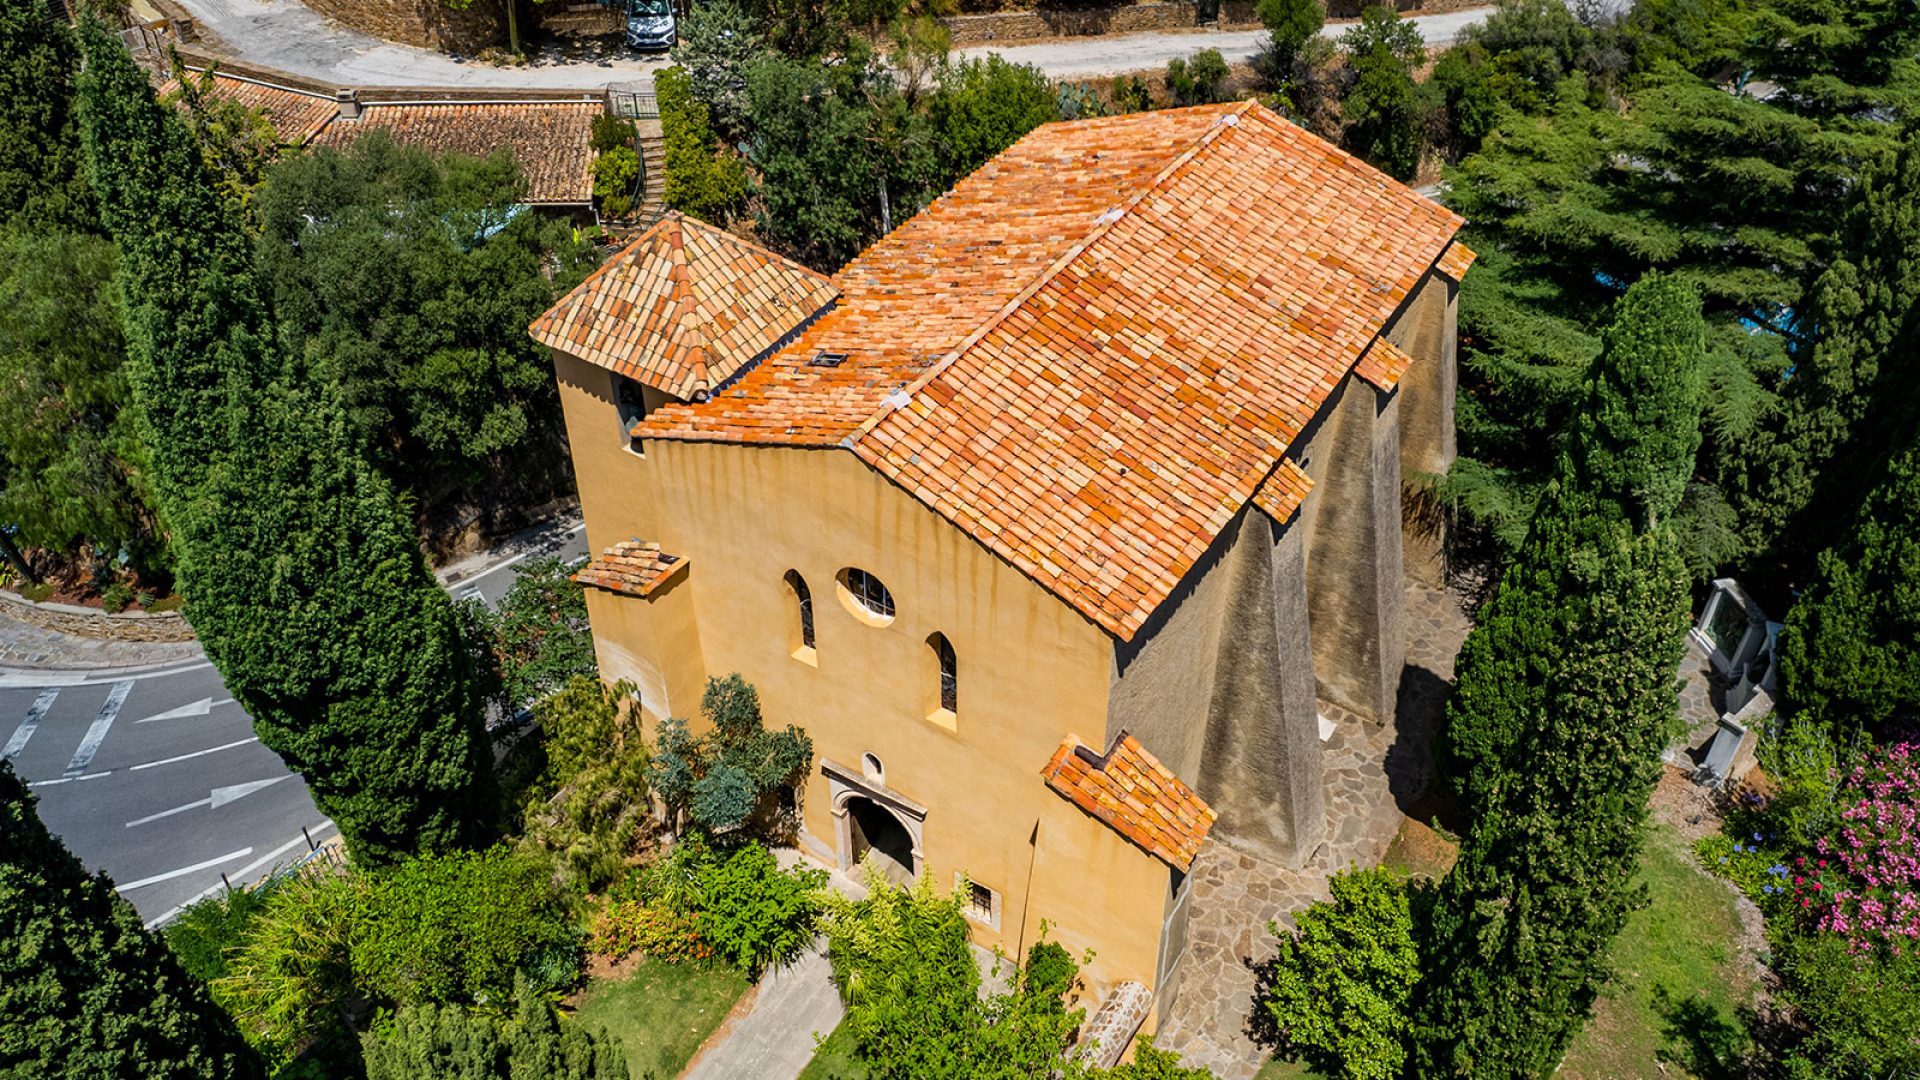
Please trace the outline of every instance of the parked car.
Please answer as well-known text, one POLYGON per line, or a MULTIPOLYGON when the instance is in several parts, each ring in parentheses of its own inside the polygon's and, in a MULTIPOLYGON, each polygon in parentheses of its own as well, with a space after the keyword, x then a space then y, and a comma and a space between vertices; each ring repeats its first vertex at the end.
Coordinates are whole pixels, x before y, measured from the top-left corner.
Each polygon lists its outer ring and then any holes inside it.
POLYGON ((627 11, 626 40, 630 48, 646 51, 664 51, 672 48, 676 42, 677 30, 670 0, 628 0, 627 11))

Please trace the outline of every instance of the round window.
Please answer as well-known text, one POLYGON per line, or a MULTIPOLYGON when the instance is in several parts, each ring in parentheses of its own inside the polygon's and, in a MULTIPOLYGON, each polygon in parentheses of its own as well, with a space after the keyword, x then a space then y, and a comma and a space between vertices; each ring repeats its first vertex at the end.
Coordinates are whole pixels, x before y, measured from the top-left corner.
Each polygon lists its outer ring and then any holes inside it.
POLYGON ((842 601, 854 615, 870 625, 885 625, 893 621, 896 613, 895 602, 889 590, 877 577, 860 568, 845 568, 839 574, 837 580, 842 601))

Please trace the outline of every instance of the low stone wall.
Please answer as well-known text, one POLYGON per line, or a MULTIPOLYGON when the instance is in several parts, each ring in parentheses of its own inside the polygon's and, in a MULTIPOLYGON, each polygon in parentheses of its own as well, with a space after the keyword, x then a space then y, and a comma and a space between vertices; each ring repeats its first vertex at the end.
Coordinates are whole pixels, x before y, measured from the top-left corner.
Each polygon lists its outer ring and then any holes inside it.
POLYGON ((451 10, 439 0, 301 0, 313 10, 351 28, 385 40, 461 54, 473 54, 489 47, 503 47, 506 42, 503 11, 491 0, 476 0, 464 11, 451 10))
MULTIPOLYGON (((1199 5, 1193 0, 1148 0, 1144 2, 965 14, 943 18, 956 47, 990 42, 1133 33, 1200 26, 1199 5)), ((1220 0, 1214 26, 1224 29, 1247 29, 1259 27, 1255 0, 1220 0)), ((1398 9, 1405 14, 1432 14, 1487 5, 1485 0, 1397 0, 1398 9)), ((1356 19, 1365 0, 1327 0, 1329 18, 1356 19)), ((1196 42, 1195 49, 1205 48, 1204 42, 1196 42)))
POLYGON ((83 637, 128 642, 182 642, 194 640, 195 636, 187 621, 177 612, 153 612, 131 611, 113 616, 99 610, 58 603, 33 603, 8 592, 0 592, 0 618, 12 619, 46 630, 83 637))

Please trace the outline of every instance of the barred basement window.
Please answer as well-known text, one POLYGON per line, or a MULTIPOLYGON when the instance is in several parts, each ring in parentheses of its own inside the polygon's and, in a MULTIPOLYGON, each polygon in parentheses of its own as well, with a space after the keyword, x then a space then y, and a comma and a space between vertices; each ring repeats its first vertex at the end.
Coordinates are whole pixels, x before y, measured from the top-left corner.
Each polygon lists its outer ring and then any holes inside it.
POLYGON ((970 919, 996 930, 1000 929, 1000 898, 997 892, 989 887, 965 878, 964 874, 956 873, 956 888, 963 880, 965 884, 964 898, 965 902, 964 913, 970 919))

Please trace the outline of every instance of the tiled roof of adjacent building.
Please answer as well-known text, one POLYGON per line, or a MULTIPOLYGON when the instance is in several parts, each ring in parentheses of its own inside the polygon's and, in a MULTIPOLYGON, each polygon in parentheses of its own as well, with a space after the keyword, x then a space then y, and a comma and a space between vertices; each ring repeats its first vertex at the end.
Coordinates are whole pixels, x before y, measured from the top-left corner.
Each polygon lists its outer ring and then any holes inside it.
POLYGON ((1044 125, 1005 151, 833 276, 842 300, 793 341, 706 403, 661 407, 635 427, 638 437, 844 447, 1115 636, 1129 640, 1275 469, 1282 455, 1452 241, 1461 219, 1363 163, 1251 102, 1044 125))
POLYGON ((1189 869, 1217 817, 1215 811, 1131 736, 1123 731, 1104 756, 1095 753, 1074 736, 1069 736, 1052 757, 1042 774, 1048 786, 1152 855, 1184 872, 1189 869))
POLYGON ((1437 264, 1440 272, 1457 281, 1461 279, 1467 270, 1476 259, 1478 255, 1465 245, 1456 241, 1442 255, 1437 264))
POLYGON ((339 119, 325 127, 313 140, 316 145, 343 147, 370 129, 384 128, 396 142, 438 152, 454 151, 482 157, 500 147, 511 149, 528 183, 526 201, 533 203, 587 204, 592 198, 592 166, 591 127, 594 117, 605 111, 602 103, 590 101, 553 102, 458 102, 369 104, 362 107, 359 119, 339 119))
POLYGON ((840 295, 828 278, 712 226, 670 213, 534 322, 529 331, 537 341, 687 400, 703 396, 770 351, 840 295))
POLYGON ((1313 488, 1313 479, 1292 459, 1283 459, 1268 478, 1254 493, 1252 502, 1279 522, 1286 523, 1313 488))
MULTIPOLYGON (((221 97, 251 108, 261 108, 274 128, 281 144, 292 146, 306 144, 338 114, 338 103, 333 97, 247 78, 225 75, 216 70, 213 76, 213 91, 221 97)), ((179 89, 178 81, 169 79, 159 85, 157 93, 162 100, 179 89)))
POLYGON ((633 539, 620 542, 608 548, 572 576, 579 583, 613 591, 643 597, 650 596, 664 583, 688 564, 687 558, 662 552, 657 543, 646 543, 633 539))

